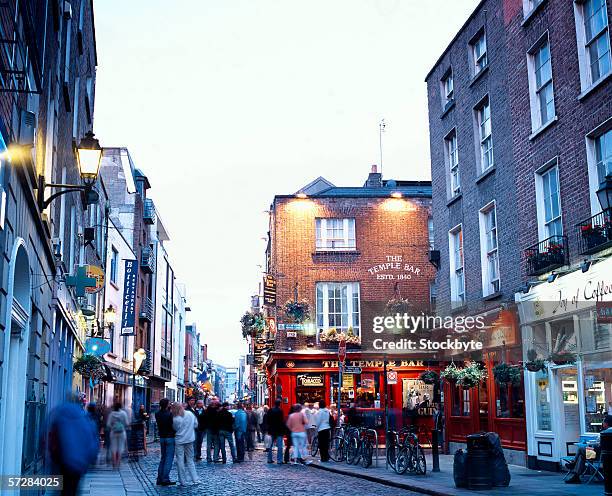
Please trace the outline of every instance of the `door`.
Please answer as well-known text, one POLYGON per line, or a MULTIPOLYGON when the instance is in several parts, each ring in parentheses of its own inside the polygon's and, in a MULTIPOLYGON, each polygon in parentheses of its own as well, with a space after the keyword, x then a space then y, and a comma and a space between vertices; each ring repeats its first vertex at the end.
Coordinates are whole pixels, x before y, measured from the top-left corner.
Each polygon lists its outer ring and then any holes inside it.
POLYGON ((560 415, 560 421, 558 426, 552 426, 557 431, 556 435, 560 446, 561 456, 566 456, 570 453, 574 453, 576 448, 572 445, 580 438, 580 419, 579 402, 578 375, 576 367, 569 367, 555 370, 557 386, 557 398, 560 415))

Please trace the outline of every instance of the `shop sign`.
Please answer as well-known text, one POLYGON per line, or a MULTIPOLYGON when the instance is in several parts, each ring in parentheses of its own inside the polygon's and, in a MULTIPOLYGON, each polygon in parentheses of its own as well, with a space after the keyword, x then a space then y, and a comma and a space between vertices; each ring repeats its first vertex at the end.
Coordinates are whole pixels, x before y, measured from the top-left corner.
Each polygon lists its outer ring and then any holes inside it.
POLYGON ((277 327, 279 329, 277 330, 286 331, 303 331, 305 328, 304 324, 290 323, 279 323, 277 327))
POLYGON ((288 332, 286 334, 288 338, 297 338, 297 332, 295 331, 286 331, 288 332))
POLYGON ((104 288, 105 278, 104 270, 101 267, 93 265, 86 265, 86 273, 87 277, 92 278, 96 280, 95 286, 87 287, 85 289, 86 293, 91 294, 96 293, 100 291, 104 288))
MULTIPOLYGON (((384 360, 351 360, 346 363, 349 366, 364 368, 384 368, 384 360)), ((389 360, 386 364, 390 367, 395 368, 399 367, 403 368, 410 367, 423 367, 423 360, 389 360)), ((337 368, 339 363, 338 361, 326 360, 322 362, 322 368, 337 368)))
POLYGON ((273 317, 268 317, 264 320, 266 320, 266 326, 268 330, 269 335, 273 338, 276 334, 277 328, 276 323, 276 319, 273 317))
POLYGON ((596 302, 596 307, 597 323, 605 323, 607 324, 612 323, 612 302, 596 302))
POLYGON ((350 374, 343 374, 342 379, 342 387, 345 388, 353 388, 354 386, 354 376, 350 374))
POLYGON ((124 285, 123 298, 122 319, 120 335, 124 336, 129 335, 134 335, 135 317, 136 283, 137 283, 138 267, 138 261, 134 259, 132 260, 125 260, 124 271, 124 285))
POLYGON ((303 387, 324 387, 324 379, 323 374, 310 374, 304 373, 306 374, 297 374, 297 385, 303 387))
POLYGON ((276 306, 276 290, 277 292, 276 282, 275 278, 271 275, 266 275, 263 282, 264 286, 263 293, 264 305, 269 306, 276 306))
POLYGON ((96 338, 88 338, 85 343, 85 353, 92 354, 98 356, 102 356, 107 353, 111 350, 111 346, 109 342, 103 339, 95 337, 96 338))
POLYGON ((376 280, 409 280, 415 277, 422 275, 420 268, 412 264, 404 262, 402 255, 386 255, 384 262, 374 265, 367 269, 370 274, 376 276, 376 280))
POLYGON ((360 374, 362 373, 362 369, 360 367, 350 366, 345 366, 343 369, 343 373, 350 374, 360 374))
POLYGON ((389 370, 388 372, 387 370, 387 384, 392 385, 398 384, 397 383, 397 372, 393 370, 389 370))

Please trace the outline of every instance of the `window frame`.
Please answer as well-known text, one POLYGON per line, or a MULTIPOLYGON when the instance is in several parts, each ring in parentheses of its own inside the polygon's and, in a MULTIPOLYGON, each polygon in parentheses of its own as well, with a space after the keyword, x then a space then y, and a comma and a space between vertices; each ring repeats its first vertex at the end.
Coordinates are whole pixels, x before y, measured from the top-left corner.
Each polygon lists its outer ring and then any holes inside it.
POLYGON ((494 145, 492 133, 492 119, 491 104, 489 96, 487 94, 474 108, 474 116, 476 129, 477 143, 477 147, 479 159, 479 173, 483 174, 495 166, 494 149, 494 145), (489 133, 485 135, 483 132, 483 125, 486 131, 486 122, 488 122, 489 133), (487 166, 485 168, 485 156, 490 155, 490 160, 487 166), (488 109, 488 118, 484 120, 483 115, 485 109, 488 109), (489 146, 485 147, 487 142, 489 142, 489 146))
POLYGON ((119 253, 117 249, 114 245, 111 245, 110 272, 110 280, 113 284, 118 285, 118 280, 119 258, 119 253))
MULTIPOLYGON (((587 161, 589 181, 591 212, 592 215, 596 215, 602 211, 601 205, 597 197, 596 191, 600 188, 600 184, 597 155, 597 148, 596 143, 599 138, 612 132, 612 116, 596 128, 587 134, 585 139, 586 143, 587 161)), ((612 133, 609 138, 612 140, 612 133)), ((612 164, 612 156, 611 161, 612 164)))
POLYGON ((488 51, 486 35, 486 31, 484 27, 481 27, 471 39, 469 43, 470 49, 470 64, 472 77, 475 77, 481 73, 488 65, 488 51), (477 53, 477 49, 480 45, 481 40, 484 48, 480 55, 477 53))
POLYGON ((451 103, 454 102, 454 79, 452 67, 450 67, 443 75, 440 81, 440 89, 442 105, 442 111, 446 110, 451 103), (447 87, 450 81, 450 89, 447 87))
POLYGON ((461 178, 459 164, 458 142, 456 128, 453 128, 444 138, 444 148, 445 166, 448 178, 447 189, 447 197, 450 199, 454 198, 461 193, 461 178), (453 142, 454 144, 454 148, 452 148, 453 142))
POLYGON ((560 192, 560 182, 559 167, 557 158, 555 157, 535 172, 536 208, 538 227, 538 237, 539 241, 543 241, 555 235, 564 236, 563 218, 562 196, 560 192), (544 178, 554 170, 556 171, 557 191, 559 211, 559 215, 547 221, 546 218, 546 209, 545 186, 544 178), (549 226, 558 220, 561 227, 560 233, 556 234, 551 234, 549 226))
POLYGON ((466 305, 465 265, 464 250, 464 238, 463 225, 459 224, 448 231, 449 240, 449 262, 451 297, 451 307, 456 308, 466 305), (457 267, 457 257, 458 252, 460 254, 461 264, 457 267), (462 284, 462 288, 458 288, 459 277, 461 277, 462 284), (458 251, 456 245, 458 239, 460 242, 460 247, 458 251))
POLYGON ((587 28, 585 8, 586 4, 594 0, 574 0, 574 13, 578 54, 580 76, 582 95, 586 94, 589 90, 597 85, 612 73, 612 53, 610 41, 610 31, 607 4, 606 0, 602 0, 604 12, 605 25, 595 34, 589 39, 587 39, 587 28), (608 71, 604 74, 599 74, 598 78, 594 78, 592 70, 593 66, 591 58, 590 48, 595 40, 600 38, 605 35, 605 40, 607 44, 608 71))
POLYGON ((356 225, 355 218, 348 217, 344 218, 336 217, 317 217, 315 220, 315 248, 316 252, 357 251, 356 234, 356 225), (331 238, 331 243, 342 241, 343 245, 337 247, 333 246, 327 246, 329 238, 328 235, 329 232, 328 221, 342 221, 342 238, 331 238), (350 237, 351 231, 354 236, 353 238, 350 237))
POLYGON ((557 119, 555 97, 553 68, 552 65, 552 48, 548 31, 546 31, 529 49, 526 54, 527 60, 529 91, 530 108, 532 129, 532 133, 535 133, 552 122, 557 119), (538 70, 545 66, 543 64, 537 67, 538 54, 547 46, 548 48, 548 63, 550 66, 550 78, 543 83, 538 84, 538 70), (543 115, 543 111, 541 97, 543 93, 550 86, 552 107, 552 115, 545 121, 543 115))
POLYGON ((497 220, 496 203, 494 199, 479 210, 480 245, 481 257, 482 287, 483 298, 484 297, 497 293, 501 290, 501 283, 498 230, 499 228, 497 220), (490 234, 488 220, 492 213, 495 217, 495 224, 491 231, 494 231, 494 247, 490 248, 489 237, 490 234), (492 255, 494 256, 496 266, 497 276, 494 280, 491 276, 490 263, 492 255))
MULTIPOLYGON (((361 290, 359 281, 320 281, 315 283, 315 319, 318 337, 320 330, 326 330, 333 328, 339 331, 347 332, 350 326, 353 328, 353 332, 355 336, 359 336, 361 332, 361 290), (329 290, 338 288, 342 299, 342 288, 347 287, 346 310, 347 326, 329 325, 329 319, 330 315, 329 308, 329 290), (319 289, 321 289, 322 295, 321 303, 322 309, 319 305, 319 289), (357 327, 353 325, 355 313, 357 313, 357 327), (355 311, 354 304, 355 294, 357 297, 357 311, 355 311)), ((341 310, 339 314, 341 320, 344 313, 341 305, 341 310)), ((335 316, 339 312, 333 312, 335 316)))

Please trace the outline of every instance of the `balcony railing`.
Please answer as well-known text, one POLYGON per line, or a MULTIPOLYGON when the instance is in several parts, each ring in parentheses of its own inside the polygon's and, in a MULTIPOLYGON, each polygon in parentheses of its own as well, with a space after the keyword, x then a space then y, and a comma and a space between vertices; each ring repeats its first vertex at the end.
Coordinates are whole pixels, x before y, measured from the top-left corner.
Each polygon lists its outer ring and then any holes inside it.
POLYGON ((579 248, 579 252, 584 255, 591 254, 606 248, 612 245, 612 209, 607 209, 577 224, 577 244, 579 248))
POLYGON ((144 212, 143 219, 145 224, 151 224, 149 225, 155 224, 156 220, 156 211, 154 203, 152 199, 146 199, 144 203, 144 212))
POLYGON ((140 263, 141 268, 146 272, 151 274, 155 272, 155 268, 156 262, 155 253, 151 247, 146 247, 142 249, 142 254, 141 258, 140 263))
POLYGON ((148 321, 149 323, 153 322, 154 316, 154 308, 153 301, 147 297, 143 297, 139 314, 140 321, 148 321))
POLYGON ((524 251, 524 255, 526 263, 527 274, 533 276, 542 274, 567 264, 569 259, 567 236, 552 236, 528 248, 524 251))

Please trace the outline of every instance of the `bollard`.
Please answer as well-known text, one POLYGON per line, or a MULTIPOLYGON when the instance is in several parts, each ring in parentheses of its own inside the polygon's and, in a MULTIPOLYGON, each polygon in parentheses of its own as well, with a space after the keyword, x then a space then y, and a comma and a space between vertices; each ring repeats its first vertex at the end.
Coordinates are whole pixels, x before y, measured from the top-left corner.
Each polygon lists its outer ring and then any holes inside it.
POLYGON ((600 445, 601 451, 600 455, 603 466, 602 470, 604 477, 604 496, 612 496, 612 428, 608 428, 600 433, 600 445))
POLYGON ((491 489, 493 484, 492 479, 492 466, 490 454, 490 443, 485 433, 472 434, 467 436, 467 454, 468 476, 468 485, 469 489, 491 489))
POLYGON ((440 472, 439 459, 439 451, 438 430, 433 428, 432 433, 432 458, 433 462, 432 467, 432 472, 440 472))

